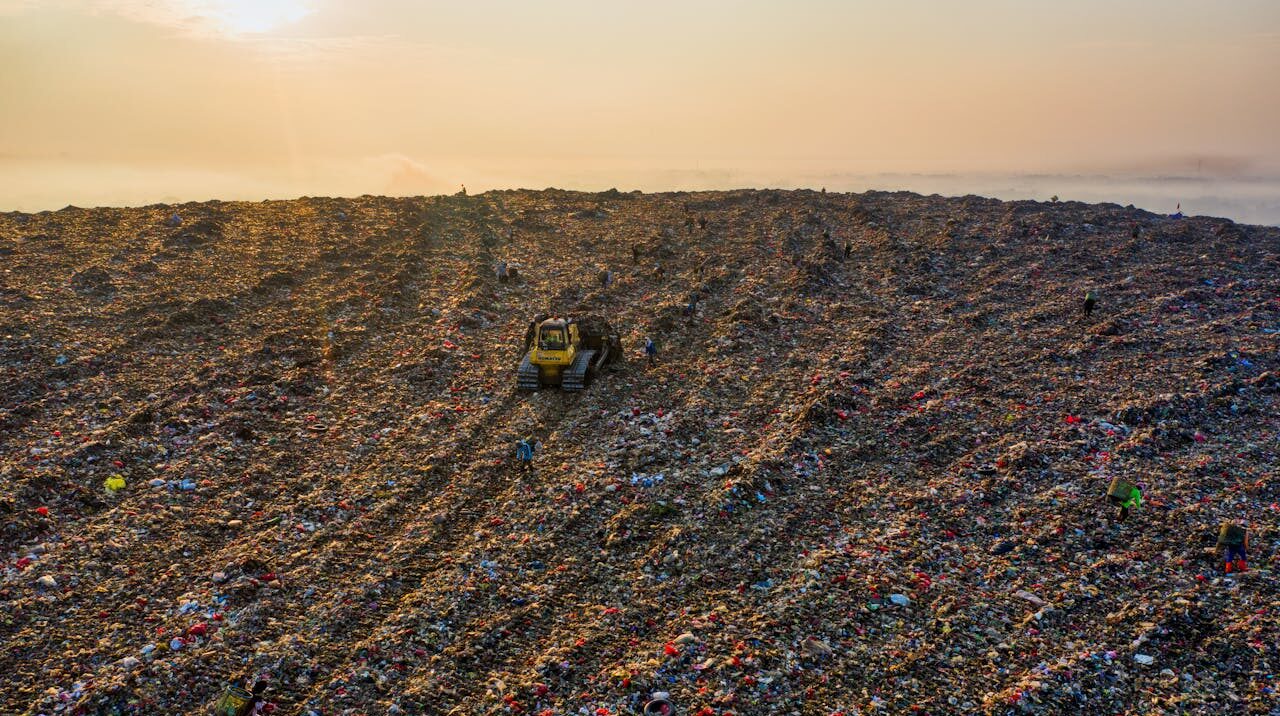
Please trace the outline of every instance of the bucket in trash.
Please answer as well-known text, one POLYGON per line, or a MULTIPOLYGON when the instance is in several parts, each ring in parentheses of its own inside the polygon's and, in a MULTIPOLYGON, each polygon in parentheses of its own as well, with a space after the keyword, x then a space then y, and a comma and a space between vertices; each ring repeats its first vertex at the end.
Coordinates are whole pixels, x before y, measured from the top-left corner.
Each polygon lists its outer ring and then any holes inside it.
POLYGON ((253 694, 245 689, 234 685, 228 687, 215 706, 213 712, 215 716, 245 716, 252 706, 253 694))
POLYGON ((659 698, 650 701, 645 705, 642 713, 646 715, 669 716, 675 713, 673 704, 666 699, 659 698))

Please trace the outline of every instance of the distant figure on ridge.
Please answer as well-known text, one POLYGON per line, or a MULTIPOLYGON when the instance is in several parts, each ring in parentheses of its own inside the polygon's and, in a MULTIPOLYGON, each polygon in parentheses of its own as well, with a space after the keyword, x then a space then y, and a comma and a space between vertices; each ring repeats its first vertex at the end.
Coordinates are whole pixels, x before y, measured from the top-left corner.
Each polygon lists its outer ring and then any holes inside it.
POLYGON ((504 260, 498 262, 496 272, 497 280, 502 284, 506 284, 509 280, 509 271, 507 262, 504 260))
POLYGON ((598 279, 601 288, 606 288, 612 283, 613 275, 612 271, 605 269, 601 269, 598 275, 598 279))
POLYGON ((644 349, 649 365, 651 366, 656 362, 657 349, 656 345, 652 338, 646 337, 645 342, 644 349))

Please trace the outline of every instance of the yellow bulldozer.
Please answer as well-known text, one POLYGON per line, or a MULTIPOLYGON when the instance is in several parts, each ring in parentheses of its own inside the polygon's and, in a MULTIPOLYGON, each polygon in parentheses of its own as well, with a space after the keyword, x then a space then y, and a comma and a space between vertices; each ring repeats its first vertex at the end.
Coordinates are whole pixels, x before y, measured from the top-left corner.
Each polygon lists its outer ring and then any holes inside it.
POLYGON ((550 317, 543 315, 531 321, 525 335, 524 356, 518 369, 517 387, 522 390, 537 390, 546 386, 557 386, 567 391, 579 391, 584 389, 602 368, 622 359, 621 338, 608 322, 596 316, 577 318, 550 317))

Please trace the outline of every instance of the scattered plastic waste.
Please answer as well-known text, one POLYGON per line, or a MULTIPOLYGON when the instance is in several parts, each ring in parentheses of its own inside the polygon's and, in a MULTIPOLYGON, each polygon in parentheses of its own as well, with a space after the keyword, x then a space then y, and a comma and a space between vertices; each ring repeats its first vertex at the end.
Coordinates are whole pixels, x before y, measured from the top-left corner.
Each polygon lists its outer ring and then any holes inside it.
POLYGON ((746 191, 663 194, 490 191, 474 196, 201 203, 152 207, 0 214, 0 386, 0 674, 0 713, 208 713, 232 684, 269 680, 277 714, 637 714, 658 700, 680 714, 1275 713, 1280 439, 1280 231, 1204 217, 1170 218, 1117 206, 876 193, 746 191), (515 394, 512 373, 530 314, 604 314, 622 333, 628 359, 577 394, 515 394), (1248 571, 1226 574, 1214 540, 1224 520, 1249 524, 1248 571), (1141 487, 1143 503, 1121 524, 1105 497, 1114 478, 1141 487), (515 465, 515 441, 529 435, 541 444, 527 476, 515 465), (1086 321, 1078 303, 1094 287, 1102 299, 1086 321), (651 335, 661 351, 651 367, 640 348, 651 335))

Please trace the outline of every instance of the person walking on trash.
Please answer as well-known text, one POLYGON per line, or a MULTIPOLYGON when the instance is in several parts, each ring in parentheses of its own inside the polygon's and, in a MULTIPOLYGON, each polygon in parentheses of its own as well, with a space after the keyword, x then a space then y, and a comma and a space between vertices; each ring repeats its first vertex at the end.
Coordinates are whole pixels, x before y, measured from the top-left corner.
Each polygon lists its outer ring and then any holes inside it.
POLYGON ((690 296, 687 304, 683 312, 685 316, 690 318, 695 317, 700 296, 698 292, 694 291, 690 296))
POLYGON ((1107 494, 1109 502, 1118 506, 1117 520, 1122 523, 1126 520, 1131 510, 1140 507, 1142 502, 1141 492, 1139 487, 1120 478, 1116 478, 1112 480, 1107 494))
POLYGON ((651 338, 646 337, 644 349, 649 365, 653 365, 656 361, 657 349, 656 345, 651 338))
POLYGON ((1095 290, 1090 289, 1086 292, 1083 304, 1083 314, 1086 319, 1090 317, 1097 303, 1098 298, 1095 290))
POLYGON ((1246 525, 1238 522, 1224 521, 1220 527, 1217 547, 1223 550, 1225 566, 1225 572, 1229 574, 1233 572, 1242 573, 1247 570, 1247 561, 1248 533, 1246 525))
POLYGON ((535 447, 534 442, 532 437, 525 437, 517 442, 516 454, 521 473, 527 475, 532 473, 532 463, 535 447))

